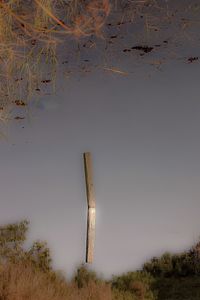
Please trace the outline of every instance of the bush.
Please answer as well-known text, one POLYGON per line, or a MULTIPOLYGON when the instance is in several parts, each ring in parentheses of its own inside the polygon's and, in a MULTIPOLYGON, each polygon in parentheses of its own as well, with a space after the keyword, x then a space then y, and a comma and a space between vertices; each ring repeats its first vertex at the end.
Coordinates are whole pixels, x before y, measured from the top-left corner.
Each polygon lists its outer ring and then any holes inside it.
POLYGON ((45 242, 38 241, 34 242, 32 246, 27 250, 23 247, 25 242, 28 229, 29 222, 26 220, 19 222, 0 227, 0 264, 13 263, 26 263, 24 264, 31 263, 36 267, 43 271, 48 271, 52 270, 51 263, 50 251, 45 242))
POLYGON ((147 272, 156 277, 159 276, 170 276, 173 270, 173 258, 171 254, 169 253, 165 253, 159 258, 157 258, 155 257, 150 260, 150 262, 145 263, 143 267, 143 270, 147 272))
POLYGON ((140 271, 135 271, 137 272, 129 272, 121 276, 115 277, 113 278, 112 282, 112 286, 113 290, 117 290, 121 292, 127 293, 128 291, 130 299, 138 299, 151 300, 155 299, 155 294, 151 291, 151 287, 153 283, 153 278, 149 273, 140 271))
POLYGON ((96 283, 101 281, 97 278, 96 272, 90 271, 83 265, 77 269, 77 272, 75 276, 74 281, 79 289, 80 288, 86 287, 92 282, 96 283))
POLYGON ((153 258, 148 262, 143 265, 143 270, 151 274, 152 276, 157 277, 169 277, 173 276, 176 277, 180 277, 200 275, 200 243, 197 243, 197 244, 187 251, 177 254, 171 255, 173 254, 167 253, 163 254, 162 256, 157 258, 155 257, 153 258))

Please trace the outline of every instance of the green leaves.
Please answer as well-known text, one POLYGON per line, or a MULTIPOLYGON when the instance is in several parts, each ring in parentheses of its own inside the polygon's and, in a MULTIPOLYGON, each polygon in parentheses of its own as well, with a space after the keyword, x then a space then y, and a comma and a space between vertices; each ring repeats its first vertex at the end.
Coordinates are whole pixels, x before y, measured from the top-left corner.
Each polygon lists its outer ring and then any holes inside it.
POLYGON ((154 300, 155 296, 151 289, 152 284, 154 281, 153 277, 148 273, 143 271, 138 271, 134 272, 129 272, 121 276, 115 277, 113 278, 112 283, 112 287, 115 292, 116 298, 117 299, 129 299, 136 300, 140 299, 145 300, 154 300))
POLYGON ((28 228, 28 224, 30 223, 26 220, 20 222, 3 226, 0 227, 0 263, 7 261, 11 261, 14 262, 22 257, 24 253, 23 248, 23 244, 26 239, 26 235, 28 228))
POLYGON ((156 258, 156 257, 152 258, 149 262, 145 263, 143 267, 143 270, 149 273, 155 277, 171 277, 169 276, 180 277, 200 275, 200 243, 197 243, 196 245, 192 247, 189 251, 186 251, 182 253, 176 254, 165 253, 160 257, 156 258))
POLYGON ((38 241, 34 242, 30 249, 26 250, 23 248, 25 242, 29 223, 26 219, 22 221, 17 223, 9 224, 5 226, 0 226, 0 264, 10 263, 17 263, 21 262, 30 263, 37 268, 45 272, 50 271, 51 269, 51 262, 50 251, 47 246, 46 242, 38 241))
POLYGON ((51 264, 52 260, 50 256, 50 251, 48 247, 47 246, 46 242, 37 241, 35 242, 34 242, 31 248, 27 253, 27 256, 31 261, 34 265, 43 271, 50 271, 51 267, 51 264))

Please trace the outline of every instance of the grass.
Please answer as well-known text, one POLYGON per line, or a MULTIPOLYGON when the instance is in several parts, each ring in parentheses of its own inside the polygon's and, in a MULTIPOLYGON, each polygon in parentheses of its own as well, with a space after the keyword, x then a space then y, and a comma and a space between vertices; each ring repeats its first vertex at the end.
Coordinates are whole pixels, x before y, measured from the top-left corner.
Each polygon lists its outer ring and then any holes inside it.
POLYGON ((57 62, 57 55, 56 53, 57 47, 68 35, 78 38, 94 34, 98 35, 110 11, 110 5, 108 0, 96 1, 79 1, 75 0, 69 1, 59 0, 55 1, 51 0, 36 0, 32 1, 20 0, 10 0, 6 1, 0 0, 0 108, 1 114, 0 118, 5 120, 8 119, 8 114, 14 106, 16 100, 23 99, 24 104, 36 92, 40 90, 41 83, 47 83, 47 73, 49 82, 53 81, 57 62))
MULTIPOLYGON (((77 44, 78 49, 82 40, 86 45, 88 40, 93 46, 87 48, 95 48, 97 52, 108 50, 108 57, 103 56, 101 69, 108 73, 112 72, 119 75, 127 75, 126 70, 122 70, 118 67, 110 63, 110 57, 114 58, 115 48, 122 46, 122 40, 120 36, 117 47, 116 38, 121 29, 121 33, 125 32, 123 26, 131 23, 137 27, 137 22, 143 31, 140 36, 147 36, 147 40, 159 32, 162 28, 166 27, 170 24, 175 24, 179 30, 179 35, 183 31, 189 30, 192 25, 199 24, 199 5, 183 7, 183 11, 177 10, 167 2, 164 4, 158 0, 135 0, 131 1, 117 0, 18 0, 0 0, 0 121, 5 122, 13 118, 13 113, 16 107, 21 109, 23 114, 24 109, 28 109, 28 101, 34 97, 37 98, 43 95, 46 88, 50 86, 55 92, 56 80, 56 74, 58 69, 61 50, 65 51, 64 46, 70 45, 72 40, 77 44), (95 43, 98 38, 106 43, 106 47, 99 48, 95 43), (194 19, 184 18, 184 15, 188 10, 194 14, 194 19), (108 60, 108 64, 104 63, 108 60)), ((136 38, 133 33, 132 40, 127 30, 123 40, 125 44, 135 43, 136 38)), ((155 58, 151 64, 160 64, 161 59, 155 58)), ((95 57, 94 53, 88 53, 89 59, 95 57)), ((128 48, 125 55, 133 51, 128 48)), ((85 69, 80 65, 80 72, 85 69)), ((78 64, 78 59, 75 59, 75 64, 78 64)), ((192 56, 190 61, 195 61, 192 56)), ((143 56, 144 52, 139 54, 143 56)), ((142 48, 140 45, 135 46, 142 48)), ((67 73, 71 73, 69 69, 67 73)))
POLYGON ((112 298, 110 285, 104 282, 99 282, 97 283, 93 281, 88 282, 87 285, 79 289, 75 283, 76 282, 67 283, 65 279, 61 275, 48 273, 44 273, 39 270, 36 271, 31 265, 18 264, 18 265, 11 264, 1 267, 0 274, 0 299, 9 300, 79 300, 86 300, 84 299, 96 300, 100 299, 111 300, 112 298))

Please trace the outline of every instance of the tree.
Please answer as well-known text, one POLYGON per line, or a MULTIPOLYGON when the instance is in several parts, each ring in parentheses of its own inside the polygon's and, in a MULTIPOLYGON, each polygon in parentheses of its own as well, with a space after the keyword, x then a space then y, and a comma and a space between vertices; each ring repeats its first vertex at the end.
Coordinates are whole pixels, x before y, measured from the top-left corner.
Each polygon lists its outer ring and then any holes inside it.
POLYGON ((173 270, 172 256, 170 253, 166 252, 159 258, 155 257, 150 260, 150 262, 145 263, 143 267, 143 270, 151 274, 156 277, 161 276, 169 276, 171 275, 173 270))
POLYGON ((189 254, 191 258, 193 267, 194 274, 196 275, 200 275, 200 241, 190 249, 189 254))
POLYGON ((26 235, 28 228, 28 222, 29 221, 25 220, 23 221, 18 223, 10 224, 5 226, 1 226, 0 229, 0 263, 9 262, 7 261, 14 262, 19 259, 23 258, 25 253, 23 249, 23 244, 26 239, 26 235))
POLYGON ((149 262, 146 262, 143 266, 143 270, 151 274, 152 276, 157 277, 172 277, 170 276, 178 277, 182 277, 200 275, 200 242, 197 243, 197 244, 187 251, 186 251, 176 254, 165 253, 160 257, 156 257, 152 258, 149 262))
POLYGON ((148 273, 144 271, 138 271, 134 272, 129 272, 121 276, 115 277, 112 280, 112 288, 113 290, 117 290, 121 292, 126 294, 126 297, 128 297, 131 299, 139 299, 143 300, 144 299, 153 300, 155 299, 155 295, 151 288, 154 281, 153 277, 148 273))
POLYGON ((38 241, 34 242, 32 246, 28 249, 24 249, 24 243, 26 239, 28 228, 29 222, 26 220, 20 222, 6 225, 0 227, 0 264, 14 263, 14 264, 22 262, 26 264, 31 263, 35 267, 45 272, 52 270, 51 263, 50 251, 45 242, 38 241))

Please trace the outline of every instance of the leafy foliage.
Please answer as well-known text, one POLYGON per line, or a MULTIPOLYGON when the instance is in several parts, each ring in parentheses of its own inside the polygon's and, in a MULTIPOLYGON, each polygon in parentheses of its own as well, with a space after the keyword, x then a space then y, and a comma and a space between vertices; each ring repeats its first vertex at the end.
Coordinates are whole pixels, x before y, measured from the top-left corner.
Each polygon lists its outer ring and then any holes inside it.
POLYGON ((149 273, 155 277, 168 277, 172 276, 179 277, 200 275, 200 243, 198 243, 194 246, 188 251, 182 252, 184 253, 177 254, 171 255, 173 254, 167 253, 163 254, 160 258, 155 258, 157 257, 152 258, 150 262, 145 263, 143 267, 143 270, 149 273))
POLYGON ((129 272, 123 275, 118 277, 114 277, 112 281, 112 288, 121 292, 125 293, 125 297, 127 297, 134 300, 134 299, 138 299, 147 300, 145 299, 151 300, 155 299, 155 294, 152 292, 151 287, 153 282, 153 278, 149 273, 140 271, 135 271, 137 272, 129 272))
POLYGON ((9 224, 10 225, 0 227, 0 262, 10 261, 14 262, 17 260, 21 259, 24 255, 23 247, 22 247, 25 240, 28 227, 28 220, 27 222, 26 220, 19 223, 9 224))
POLYGON ((87 286, 90 284, 88 283, 94 282, 96 283, 100 281, 97 277, 96 273, 92 271, 90 271, 83 265, 81 265, 77 270, 74 280, 78 287, 78 288, 82 288, 87 286))
POLYGON ((28 263, 32 263, 36 267, 43 271, 47 271, 51 270, 51 261, 50 252, 45 242, 35 241, 29 250, 25 250, 23 246, 24 242, 25 242, 28 228, 29 221, 25 220, 18 223, 11 224, 4 226, 0 227, 0 264, 13 263, 22 263, 20 262, 28 263))

